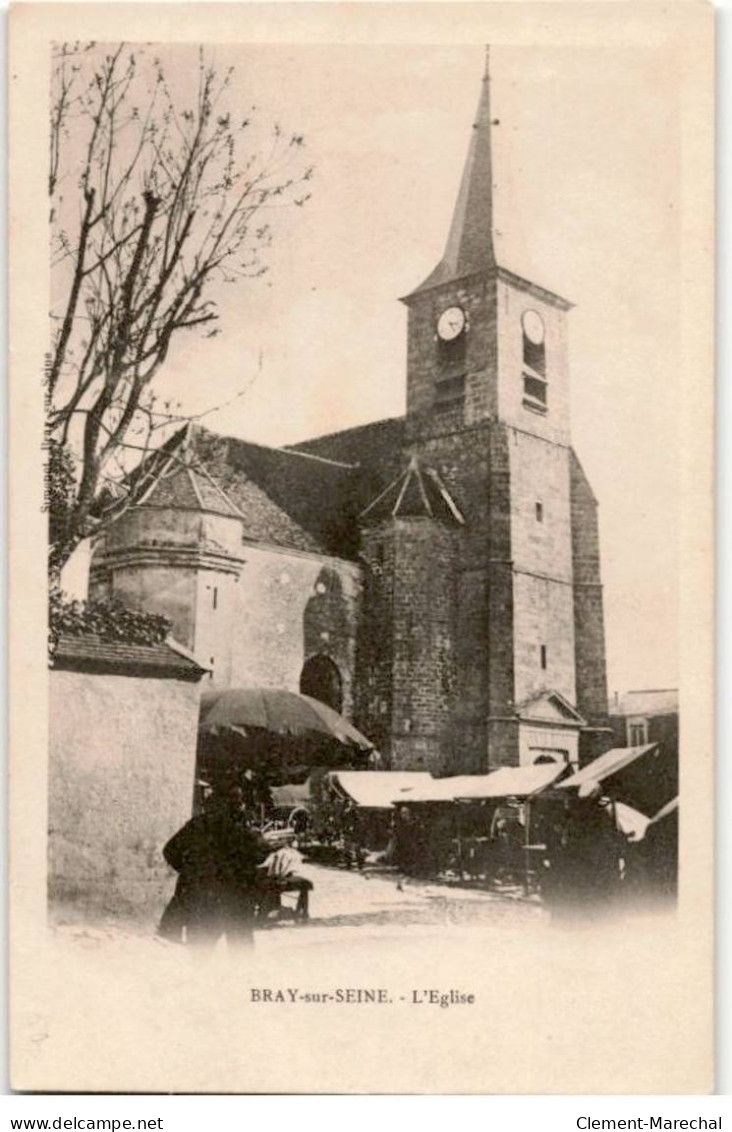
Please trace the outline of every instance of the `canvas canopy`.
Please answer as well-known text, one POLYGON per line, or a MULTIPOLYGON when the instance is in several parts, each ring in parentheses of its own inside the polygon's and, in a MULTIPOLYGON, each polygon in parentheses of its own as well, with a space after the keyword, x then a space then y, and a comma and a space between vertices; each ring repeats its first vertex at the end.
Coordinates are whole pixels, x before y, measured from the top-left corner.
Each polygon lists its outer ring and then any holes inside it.
POLYGON ((359 771, 339 771, 330 773, 328 780, 341 794, 356 804, 366 808, 389 809, 410 794, 412 790, 423 787, 434 780, 425 772, 359 771))
POLYGON ((560 784, 558 788, 567 789, 578 787, 590 782, 601 782, 622 770, 640 758, 656 749, 657 744, 649 744, 642 746, 613 748, 597 758, 560 784))
POLYGON ((406 802, 427 802, 472 800, 476 801, 497 798, 516 797, 525 798, 544 790, 555 781, 566 768, 566 763, 552 763, 500 768, 486 775, 458 776, 442 779, 431 779, 424 787, 420 786, 405 794, 402 800, 406 802))
POLYGON ((270 788, 274 807, 281 808, 301 806, 307 808, 312 802, 309 781, 301 784, 287 784, 270 788))
POLYGON ((654 815, 678 793, 678 766, 675 752, 671 747, 657 743, 625 748, 613 748, 584 767, 576 774, 558 784, 558 789, 569 790, 579 787, 586 783, 598 782, 614 801, 625 803, 646 815, 654 815))

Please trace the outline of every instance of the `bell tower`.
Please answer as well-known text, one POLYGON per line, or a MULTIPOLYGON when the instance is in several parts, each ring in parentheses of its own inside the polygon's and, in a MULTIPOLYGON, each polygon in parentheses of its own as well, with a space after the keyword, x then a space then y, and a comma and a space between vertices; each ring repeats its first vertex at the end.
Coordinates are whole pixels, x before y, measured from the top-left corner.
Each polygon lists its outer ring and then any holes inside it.
POLYGON ((501 126, 492 116, 488 51, 481 91, 458 196, 443 257, 426 279, 403 300, 408 310, 407 391, 407 442, 411 456, 427 461, 443 479, 465 519, 456 546, 452 729, 456 759, 476 770, 528 762, 552 752, 576 764, 581 736, 591 718, 596 722, 606 699, 599 556, 588 573, 586 549, 596 546, 596 513, 585 490, 581 508, 573 496, 581 479, 571 447, 567 329, 568 300, 506 269, 497 259, 494 236, 495 174, 491 131, 501 126), (592 713, 583 714, 583 689, 592 685, 592 713), (582 559, 581 576, 575 577, 577 555, 582 559), (572 530, 580 518, 587 531, 572 530), (585 668, 589 664, 594 676, 588 684, 585 668), (579 658, 584 672, 577 680, 579 658))
POLYGON ((542 436, 569 444, 569 418, 566 313, 572 305, 559 296, 510 272, 497 262, 493 235, 495 183, 491 130, 501 125, 491 117, 491 86, 487 51, 481 92, 460 187, 445 250, 439 264, 419 286, 402 300, 408 306, 407 415, 411 437, 434 435, 487 420, 501 420, 542 436))

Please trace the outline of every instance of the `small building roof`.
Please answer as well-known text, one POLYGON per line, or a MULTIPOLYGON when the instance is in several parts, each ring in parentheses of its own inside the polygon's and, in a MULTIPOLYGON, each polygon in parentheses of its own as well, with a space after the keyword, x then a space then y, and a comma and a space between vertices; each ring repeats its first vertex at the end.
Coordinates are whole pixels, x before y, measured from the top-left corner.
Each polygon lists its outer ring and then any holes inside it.
POLYGON ((109 640, 96 635, 88 634, 76 636, 61 634, 56 644, 52 660, 53 669, 101 674, 176 679, 191 682, 199 681, 209 670, 201 664, 185 649, 172 639, 156 644, 133 644, 117 640, 109 640))
POLYGON ((611 705, 611 714, 625 716, 642 716, 646 717, 679 713, 679 696, 678 689, 648 689, 628 691, 617 698, 617 702, 611 705))
POLYGON ((516 706, 516 715, 524 721, 550 724, 554 726, 562 726, 581 727, 586 726, 586 720, 581 716, 573 705, 559 691, 548 689, 530 697, 516 706))

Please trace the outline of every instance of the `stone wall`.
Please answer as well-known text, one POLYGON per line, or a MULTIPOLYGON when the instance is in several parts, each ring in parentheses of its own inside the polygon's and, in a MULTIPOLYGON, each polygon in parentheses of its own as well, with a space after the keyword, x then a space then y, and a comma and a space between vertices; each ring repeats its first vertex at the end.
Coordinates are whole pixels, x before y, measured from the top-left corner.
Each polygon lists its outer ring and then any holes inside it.
POLYGON ((357 629, 361 595, 361 570, 358 565, 340 560, 247 545, 233 614, 216 619, 211 608, 206 615, 199 604, 199 623, 200 655, 206 660, 205 640, 211 649, 229 646, 231 650, 230 669, 220 677, 222 683, 236 685, 259 685, 299 690, 300 678, 305 661, 316 655, 326 656, 337 666, 342 680, 344 715, 353 716, 357 629))
POLYGON ((519 743, 520 754, 519 761, 521 765, 533 764, 541 757, 551 757, 555 754, 564 758, 576 769, 579 762, 579 736, 577 731, 567 728, 553 728, 546 726, 531 726, 531 724, 522 724, 520 728, 519 743))
POLYGON ((73 904, 74 914, 134 916, 153 924, 172 891, 173 877, 161 855, 162 846, 191 815, 200 688, 198 684, 177 680, 93 674, 55 670, 50 673, 48 900, 56 907, 73 904))
POLYGON ((457 690, 455 676, 456 532, 428 518, 404 518, 391 520, 363 533, 366 574, 364 614, 359 651, 359 680, 361 691, 359 723, 388 757, 393 769, 424 769, 440 772, 448 765, 457 690))
POLYGON ((477 423, 496 413, 496 283, 494 278, 475 278, 449 284, 412 297, 409 302, 407 376, 407 424, 409 438, 439 435, 477 423), (440 342, 436 332, 437 321, 442 311, 456 304, 466 312, 466 330, 458 342, 446 346, 440 342), (448 411, 435 411, 436 389, 438 381, 465 375, 465 404, 448 411))
POLYGON ((392 729, 394 738, 393 769, 429 770, 437 773, 444 770, 456 695, 455 672, 455 533, 427 517, 395 520, 396 551, 393 608, 393 702, 392 729))
POLYGON ((570 445, 570 423, 566 312, 531 291, 500 277, 497 284, 497 415, 502 421, 556 443, 570 445), (547 412, 543 414, 524 405, 522 315, 529 310, 536 311, 544 324, 546 357, 545 374, 547 381, 547 412))
POLYGON ((577 457, 572 451, 570 462, 573 571, 574 585, 575 656, 578 710, 591 723, 605 726, 608 718, 608 705, 603 597, 600 568, 600 554, 597 503, 577 457))
POLYGON ((128 606, 163 614, 171 620, 175 637, 211 668, 210 683, 215 686, 260 685, 298 690, 303 666, 310 657, 324 654, 337 665, 343 684, 343 712, 350 716, 353 710, 357 626, 360 604, 361 570, 358 564, 330 557, 243 541, 240 521, 229 517, 180 509, 141 507, 126 514, 108 533, 94 554, 91 597, 119 596, 128 606))

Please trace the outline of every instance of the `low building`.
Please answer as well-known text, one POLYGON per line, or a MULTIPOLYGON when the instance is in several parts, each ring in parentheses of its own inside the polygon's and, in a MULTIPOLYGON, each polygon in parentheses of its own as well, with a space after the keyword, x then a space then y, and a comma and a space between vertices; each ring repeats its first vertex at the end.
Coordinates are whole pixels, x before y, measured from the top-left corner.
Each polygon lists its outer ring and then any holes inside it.
POLYGON ((620 695, 615 693, 610 705, 610 720, 616 746, 637 747, 658 742, 677 757, 678 749, 679 707, 677 689, 650 689, 629 691, 620 695))

